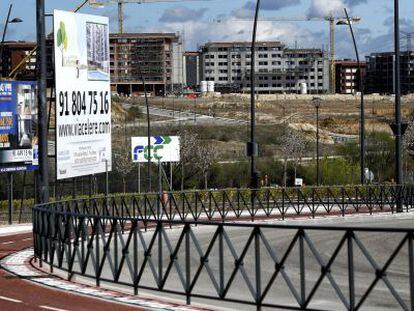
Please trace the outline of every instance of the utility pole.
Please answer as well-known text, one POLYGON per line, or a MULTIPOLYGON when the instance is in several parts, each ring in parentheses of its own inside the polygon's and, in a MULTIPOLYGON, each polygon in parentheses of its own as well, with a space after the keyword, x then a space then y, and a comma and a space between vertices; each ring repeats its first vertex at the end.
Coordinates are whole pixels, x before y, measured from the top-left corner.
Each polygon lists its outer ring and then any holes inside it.
POLYGON ((122 0, 118 0, 118 33, 121 34, 123 33, 123 4, 122 0))

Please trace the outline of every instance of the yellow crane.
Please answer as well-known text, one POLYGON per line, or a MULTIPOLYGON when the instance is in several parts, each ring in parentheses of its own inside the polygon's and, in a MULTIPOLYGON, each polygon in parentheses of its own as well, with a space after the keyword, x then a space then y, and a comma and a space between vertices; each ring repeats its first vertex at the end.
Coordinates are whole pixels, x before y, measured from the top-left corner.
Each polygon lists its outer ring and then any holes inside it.
MULTIPOLYGON (((329 60, 330 66, 330 70, 329 89, 330 93, 335 93, 335 39, 335 25, 340 21, 345 21, 347 17, 338 17, 331 15, 323 17, 287 17, 262 18, 258 21, 261 22, 265 21, 284 22, 291 22, 314 21, 318 22, 323 21, 329 21, 330 45, 330 55, 329 60)), ((223 19, 225 20, 218 19, 217 22, 227 21, 235 21, 233 22, 242 21, 253 21, 250 19, 223 19)), ((351 17, 351 22, 357 23, 361 20, 359 16, 351 17)))

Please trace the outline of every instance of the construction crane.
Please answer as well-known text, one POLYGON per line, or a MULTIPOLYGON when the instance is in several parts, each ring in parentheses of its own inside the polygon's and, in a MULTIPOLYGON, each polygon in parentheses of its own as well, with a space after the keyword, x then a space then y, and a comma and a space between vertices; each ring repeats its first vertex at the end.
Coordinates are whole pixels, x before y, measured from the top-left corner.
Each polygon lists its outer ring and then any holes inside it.
POLYGON ((101 0, 89 0, 89 5, 96 7, 100 7, 109 4, 117 3, 118 9, 118 33, 122 34, 123 32, 123 4, 137 4, 158 3, 162 3, 183 2, 206 1, 212 1, 210 0, 107 0, 109 1, 101 0))
MULTIPOLYGON (((292 22, 313 21, 317 22, 324 21, 329 21, 330 45, 330 55, 329 59, 330 65, 330 71, 329 90, 331 94, 335 93, 335 81, 336 77, 335 72, 335 25, 340 22, 346 22, 346 17, 337 17, 332 15, 321 17, 308 17, 304 16, 294 17, 287 17, 263 18, 259 20, 260 22, 264 21, 285 22, 292 22)), ((242 21, 253 21, 250 19, 218 19, 217 22, 227 21, 235 21, 233 22, 242 21)), ((351 22, 355 23, 359 22, 362 18, 356 16, 351 17, 351 22)))

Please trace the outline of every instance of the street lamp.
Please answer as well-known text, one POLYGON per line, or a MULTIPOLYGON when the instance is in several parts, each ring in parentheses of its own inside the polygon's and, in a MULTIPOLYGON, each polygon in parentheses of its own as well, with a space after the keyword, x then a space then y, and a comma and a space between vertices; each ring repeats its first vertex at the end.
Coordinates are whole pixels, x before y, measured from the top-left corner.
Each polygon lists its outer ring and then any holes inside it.
POLYGON ((320 184, 320 174, 319 155, 319 109, 321 105, 321 98, 317 97, 315 97, 312 99, 312 103, 313 103, 316 110, 316 183, 318 187, 320 184))
POLYGON ((352 25, 355 21, 356 22, 360 20, 355 20, 350 18, 346 8, 344 8, 346 19, 342 19, 337 22, 337 25, 348 25, 349 27, 353 42, 357 63, 359 75, 359 90, 361 95, 360 98, 360 180, 361 184, 365 184, 365 129, 364 98, 364 88, 362 68, 361 66, 359 54, 352 25))
POLYGON ((250 188, 255 189, 259 188, 259 174, 256 167, 256 158, 258 155, 258 146, 256 140, 256 133, 255 110, 256 106, 255 99, 255 85, 256 81, 255 70, 255 61, 256 39, 257 25, 258 17, 260 6, 260 0, 257 0, 256 3, 254 20, 253 24, 253 28, 251 48, 251 57, 250 80, 250 97, 251 103, 250 112, 251 116, 250 123, 250 140, 247 144, 247 154, 251 159, 251 175, 250 188))
POLYGON ((2 65, 2 76, 6 75, 5 74, 5 70, 3 58, 3 51, 4 43, 6 35, 8 24, 16 23, 20 23, 24 21, 23 20, 17 17, 16 17, 11 20, 10 21, 10 16, 12 8, 12 4, 10 4, 9 7, 8 13, 6 19, 5 25, 4 26, 2 38, 0 46, 0 58, 2 65))

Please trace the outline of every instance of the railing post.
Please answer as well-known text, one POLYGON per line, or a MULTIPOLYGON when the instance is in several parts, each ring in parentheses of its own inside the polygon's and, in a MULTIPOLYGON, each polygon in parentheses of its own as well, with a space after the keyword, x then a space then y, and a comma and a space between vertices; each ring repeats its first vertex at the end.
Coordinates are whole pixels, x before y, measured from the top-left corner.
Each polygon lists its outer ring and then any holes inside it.
POLYGON ((260 227, 256 226, 254 230, 255 248, 255 264, 256 286, 256 306, 258 311, 262 310, 261 309, 262 300, 261 279, 261 266, 260 245, 260 236, 261 234, 260 227))
POLYGON ((411 310, 414 310, 414 258, 413 239, 414 237, 413 232, 409 232, 408 235, 408 240, 409 256, 408 261, 409 259, 409 270, 410 288, 410 298, 411 310))
POLYGON ((133 263, 134 283, 134 295, 138 295, 138 283, 137 278, 138 280, 138 229, 139 231, 138 225, 138 221, 134 218, 132 225, 134 229, 134 233, 133 240, 134 238, 133 245, 133 263))
POLYGON ((158 224, 157 223, 158 237, 158 285, 159 289, 162 289, 162 285, 163 267, 163 253, 162 249, 163 245, 162 234, 162 224, 161 220, 157 220, 158 224))
POLYGON ((219 282, 220 294, 220 298, 224 299, 224 260, 223 241, 223 232, 224 228, 223 225, 219 225, 219 229, 218 227, 219 233, 219 237, 218 235, 219 241, 219 282))
POLYGON ((306 284, 305 267, 305 263, 304 242, 304 230, 300 228, 299 233, 299 250, 300 270, 300 279, 301 297, 300 295, 301 301, 301 308, 304 308, 306 303, 306 284))
POLYGON ((352 229, 349 229, 347 235, 348 259, 348 272, 349 294, 349 310, 355 310, 355 287, 354 270, 354 266, 353 245, 353 237, 354 233, 353 233, 352 229))
POLYGON ((99 240, 99 218, 97 217, 94 218, 95 232, 95 255, 96 259, 95 264, 95 272, 96 282, 96 286, 100 286, 100 277, 99 273, 100 259, 99 240))
POLYGON ((186 277, 186 304, 189 305, 191 304, 191 293, 190 289, 191 283, 191 271, 190 242, 190 225, 186 223, 185 228, 185 257, 186 277))

